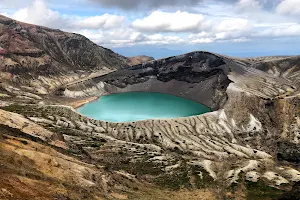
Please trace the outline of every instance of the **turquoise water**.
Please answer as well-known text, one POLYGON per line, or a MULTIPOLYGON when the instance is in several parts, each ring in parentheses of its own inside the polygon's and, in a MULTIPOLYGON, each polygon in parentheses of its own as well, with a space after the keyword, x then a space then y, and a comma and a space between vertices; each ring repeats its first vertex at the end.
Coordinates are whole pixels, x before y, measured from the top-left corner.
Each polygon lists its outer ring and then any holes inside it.
POLYGON ((86 104, 78 109, 78 112, 84 115, 94 119, 106 121, 111 122, 131 122, 140 120, 174 118, 192 116, 202 114, 210 111, 210 109, 203 105, 193 101, 187 99, 174 96, 166 94, 157 93, 139 92, 131 92, 125 93, 113 94, 101 97, 97 100, 93 102, 86 104))

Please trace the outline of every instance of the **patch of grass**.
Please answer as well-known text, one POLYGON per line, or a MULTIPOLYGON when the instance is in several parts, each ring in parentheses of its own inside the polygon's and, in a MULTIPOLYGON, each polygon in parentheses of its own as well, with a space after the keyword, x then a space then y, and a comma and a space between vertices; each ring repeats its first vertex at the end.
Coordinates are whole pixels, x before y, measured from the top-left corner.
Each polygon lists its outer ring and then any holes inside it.
POLYGON ((22 104, 11 104, 11 105, 3 107, 2 109, 6 111, 17 113, 23 115, 27 117, 40 117, 47 118, 51 112, 50 112, 51 110, 47 108, 43 108, 36 105, 28 104, 24 105, 26 104, 20 105, 22 104))
POLYGON ((113 153, 105 154, 103 162, 106 167, 104 168, 108 171, 114 171, 123 170, 131 174, 139 176, 148 175, 157 176, 163 173, 162 168, 164 166, 151 162, 149 162, 150 156, 146 155, 142 155, 144 157, 135 162, 131 161, 132 156, 133 155, 126 151, 122 151, 124 150, 113 153))
POLYGON ((178 171, 174 172, 171 174, 165 174, 159 177, 154 179, 154 182, 159 185, 165 188, 167 188, 173 190, 178 190, 182 188, 189 188, 191 187, 189 175, 187 171, 185 170, 181 172, 178 171))
POLYGON ((156 163, 148 160, 153 156, 147 154, 143 155, 143 158, 133 162, 131 158, 131 154, 126 151, 118 151, 120 152, 113 153, 109 155, 105 155, 103 161, 105 166, 105 170, 110 171, 114 171, 123 170, 138 177, 142 177, 146 175, 148 180, 162 188, 177 191, 183 188, 188 189, 199 189, 211 187, 214 183, 214 181, 209 175, 202 167, 198 166, 193 166, 189 165, 184 161, 178 161, 180 160, 173 161, 167 165, 160 163, 156 163), (181 163, 179 167, 173 169, 168 172, 164 170, 166 166, 172 165, 177 163, 181 163))
POLYGON ((86 145, 94 148, 99 148, 105 144, 103 143, 99 141, 100 142, 94 142, 86 145))
POLYGON ((122 168, 126 170, 130 173, 140 176, 145 175, 151 175, 155 176, 159 175, 163 172, 161 168, 163 167, 159 165, 148 161, 148 158, 144 158, 143 160, 135 162, 130 162, 126 160, 122 162, 121 163, 122 168))
POLYGON ((292 190, 285 193, 277 200, 299 200, 300 198, 300 182, 298 182, 293 186, 292 190))
POLYGON ((198 166, 191 166, 184 163, 182 164, 181 164, 179 168, 175 169, 171 174, 165 174, 165 173, 161 176, 155 179, 154 182, 163 187, 176 191, 182 188, 191 189, 191 188, 195 189, 195 188, 199 189, 206 188, 210 187, 214 182, 213 178, 209 176, 209 175, 202 167, 198 166), (199 176, 200 173, 203 176, 199 176))
POLYGON ((43 128, 49 129, 48 130, 53 132, 58 133, 64 134, 72 136, 80 136, 81 134, 77 132, 78 131, 70 128, 60 127, 52 126, 48 126, 43 128))
POLYGON ((18 113, 20 113, 24 112, 25 107, 21 105, 15 104, 11 104, 11 105, 3 107, 2 109, 6 111, 18 113))
POLYGON ((254 182, 246 181, 245 183, 247 191, 247 200, 261 200, 274 199, 278 199, 284 192, 284 191, 271 187, 267 185, 261 180, 257 181, 259 182, 254 182))
POLYGON ((12 104, 8 106, 2 108, 3 110, 16 113, 26 116, 31 117, 35 116, 39 116, 39 112, 36 109, 29 105, 22 105, 16 104, 12 104))
POLYGON ((210 176, 208 172, 201 167, 199 166, 191 166, 192 174, 195 178, 195 182, 197 189, 206 188, 211 186, 216 183, 215 182, 213 178, 210 176), (202 178, 199 175, 200 171, 201 172, 202 178))

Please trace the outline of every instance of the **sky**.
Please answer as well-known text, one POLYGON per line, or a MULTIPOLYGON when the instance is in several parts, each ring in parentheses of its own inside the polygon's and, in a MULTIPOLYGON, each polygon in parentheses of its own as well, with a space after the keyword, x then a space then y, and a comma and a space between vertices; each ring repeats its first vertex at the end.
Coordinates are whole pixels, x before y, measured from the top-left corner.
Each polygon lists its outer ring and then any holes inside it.
POLYGON ((130 56, 145 54, 157 58, 199 50, 209 51, 234 56, 246 57, 276 55, 300 55, 300 0, 46 0, 0 0, 0 14, 25 22, 82 34, 99 45, 110 48, 123 55, 130 56))

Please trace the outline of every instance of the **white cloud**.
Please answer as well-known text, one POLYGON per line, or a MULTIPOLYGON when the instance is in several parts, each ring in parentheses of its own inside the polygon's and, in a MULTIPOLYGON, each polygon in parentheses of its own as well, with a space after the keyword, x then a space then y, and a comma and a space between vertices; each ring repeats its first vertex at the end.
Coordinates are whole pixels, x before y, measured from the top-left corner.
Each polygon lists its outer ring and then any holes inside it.
POLYGON ((237 43, 244 42, 248 42, 249 40, 249 39, 245 37, 241 37, 239 38, 233 39, 230 41, 235 42, 239 42, 237 43))
MULTIPOLYGON (((300 25, 297 16, 300 12, 300 0, 281 0, 275 9, 265 9, 267 0, 230 0, 231 4, 226 1, 216 0, 212 1, 208 0, 204 0, 204 3, 194 5, 188 8, 183 7, 178 10, 177 7, 166 7, 162 10, 154 10, 146 16, 142 15, 145 10, 134 13, 130 12, 125 14, 123 9, 124 17, 114 13, 121 13, 117 10, 114 10, 109 13, 92 16, 80 16, 72 13, 67 15, 60 10, 67 9, 60 4, 58 5, 59 0, 29 0, 23 0, 28 2, 21 8, 17 6, 12 10, 0 5, 2 13, 18 20, 34 24, 46 26, 52 28, 59 28, 66 31, 79 33, 87 37, 98 44, 110 47, 121 46, 127 46, 139 44, 198 44, 222 42, 244 42, 263 38, 300 37, 300 25), (56 11, 55 8, 59 8, 60 12, 56 11), (296 18, 289 15, 296 15, 296 18)), ((137 1, 141 3, 141 5, 145 3, 153 5, 152 9, 157 8, 152 2, 145 0, 132 0, 132 2, 137 1)), ((76 0, 75 2, 83 2, 87 0, 76 0)), ((15 2, 22 2, 19 0, 11 0, 15 2)), ((177 0, 178 5, 183 2, 177 0)), ((85 8, 80 8, 80 11, 85 10, 85 8)), ((168 4, 172 1, 166 0, 168 4)))
POLYGON ((248 20, 240 18, 228 18, 230 19, 225 19, 220 22, 220 23, 216 25, 216 31, 222 32, 235 31, 239 31, 247 29, 249 29, 249 24, 248 20))
POLYGON ((146 36, 141 33, 129 28, 117 28, 119 29, 107 30, 100 30, 96 31, 90 30, 83 30, 76 32, 83 35, 92 40, 94 42, 98 44, 109 46, 116 46, 133 45, 133 44, 141 42, 145 40, 146 36))
POLYGON ((209 22, 205 20, 205 17, 201 14, 193 14, 191 13, 178 11, 174 13, 171 13, 159 11, 154 11, 148 16, 144 18, 133 21, 132 26, 134 28, 141 31, 148 32, 193 32, 202 30, 208 27, 209 26, 209 22))
POLYGON ((187 41, 185 42, 192 44, 202 44, 206 43, 221 42, 246 42, 250 40, 249 38, 245 37, 241 37, 238 35, 232 35, 224 33, 218 33, 213 36, 209 37, 202 37, 196 34, 197 35, 192 34, 189 36, 187 41))
POLYGON ((210 43, 214 42, 214 39, 212 38, 200 38, 196 39, 192 39, 190 42, 189 40, 189 43, 196 44, 210 43))
POLYGON ((63 24, 62 19, 59 13, 59 12, 48 9, 44 1, 40 0, 35 0, 32 4, 27 7, 21 9, 14 13, 12 17, 13 18, 17 20, 25 22, 39 25, 43 25, 53 27, 61 27, 63 24))
POLYGON ((265 29, 262 31, 255 33, 255 36, 258 37, 299 37, 300 33, 300 24, 292 24, 288 25, 289 24, 285 25, 273 27, 270 27, 265 29))
POLYGON ((11 16, 16 20, 38 25, 47 26, 47 27, 65 29, 69 30, 86 29, 106 29, 117 28, 121 26, 125 19, 125 16, 120 16, 109 14, 105 14, 97 16, 86 17, 86 18, 75 16, 62 15, 57 11, 52 10, 48 8, 46 3, 42 0, 34 0, 31 4, 24 8, 18 10, 11 16))
POLYGON ((239 0, 239 2, 237 2, 236 7, 239 11, 244 12, 251 12, 260 10, 262 8, 262 4, 261 6, 260 1, 256 0, 239 0))
POLYGON ((154 11, 148 16, 144 18, 135 20, 132 24, 132 27, 137 30, 143 32, 154 33, 173 32, 177 33, 182 32, 192 33, 186 38, 175 36, 165 36, 160 34, 156 34, 146 37, 148 43, 161 44, 167 44, 180 43, 193 44, 210 43, 218 41, 226 41, 230 40, 234 42, 243 42, 248 40, 247 38, 250 34, 250 30, 251 26, 250 22, 246 19, 236 17, 228 18, 221 17, 213 18, 209 16, 200 14, 196 14, 185 12, 178 11, 173 13, 169 13, 160 11, 154 11))
POLYGON ((79 33, 84 35, 96 43, 110 47, 123 46, 128 46, 138 44, 179 44, 184 42, 185 41, 178 36, 171 36, 159 34, 145 35, 142 33, 129 28, 119 28, 121 29, 117 29, 109 31, 98 31, 84 30, 77 33, 79 33))
POLYGON ((99 5, 106 7, 115 7, 128 10, 137 9, 145 9, 150 10, 154 8, 168 7, 175 6, 194 6, 203 1, 203 0, 154 0, 90 0, 88 1, 99 3, 99 5))
POLYGON ((188 38, 188 42, 193 43, 210 43, 220 41, 228 41, 228 40, 236 42, 238 41, 241 42, 246 40, 244 39, 250 35, 250 27, 251 27, 248 21, 248 20, 240 18, 226 18, 222 20, 212 21, 212 28, 202 32, 194 34, 190 34, 188 38))
POLYGON ((116 28, 122 26, 123 23, 125 18, 124 16, 119 16, 108 14, 107 13, 105 14, 100 16, 96 16, 90 17, 77 21, 74 24, 76 27, 86 29, 94 29, 105 28, 107 29, 112 28, 116 28))
POLYGON ((250 34, 249 30, 251 26, 248 20, 241 18, 221 18, 206 20, 204 16, 200 14, 193 14, 179 11, 172 13, 168 13, 159 11, 155 11, 146 18, 135 20, 132 24, 132 28, 124 27, 109 31, 105 31, 94 33, 89 31, 88 34, 83 32, 82 33, 92 40, 100 44, 110 46, 122 46, 138 44, 191 44, 210 43, 220 41, 242 42, 247 41, 250 34), (177 33, 180 32, 192 33, 185 39, 184 34, 178 34, 174 36, 173 33, 177 33), (171 32, 171 36, 167 34, 171 32))
POLYGON ((23 7, 31 3, 33 1, 31 0, 20 0, 22 1, 18 0, 0 0, 0 8, 18 9, 23 7))
POLYGON ((276 12, 280 14, 297 15, 299 15, 300 17, 300 1, 298 0, 283 0, 276 8, 276 12))
POLYGON ((150 44, 179 44, 184 42, 185 41, 178 36, 167 36, 159 34, 153 34, 155 35, 151 35, 147 36, 145 41, 143 41, 143 43, 150 44))

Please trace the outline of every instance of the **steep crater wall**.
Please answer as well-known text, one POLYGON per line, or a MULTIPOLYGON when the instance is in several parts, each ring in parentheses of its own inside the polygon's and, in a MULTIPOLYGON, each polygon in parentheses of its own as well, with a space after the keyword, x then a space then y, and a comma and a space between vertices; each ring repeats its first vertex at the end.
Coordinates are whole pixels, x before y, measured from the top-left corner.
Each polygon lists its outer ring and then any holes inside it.
POLYGON ((93 96, 93 95, 100 96, 105 94, 137 91, 142 92, 157 92, 169 94, 182 97, 199 102, 209 107, 214 110, 217 110, 222 107, 226 103, 227 97, 226 90, 231 81, 228 79, 227 75, 229 72, 229 65, 226 58, 206 52, 193 52, 188 54, 168 58, 137 65, 133 67, 119 70, 115 72, 102 76, 96 77, 87 81, 68 86, 64 92, 66 96, 74 97, 93 96))

